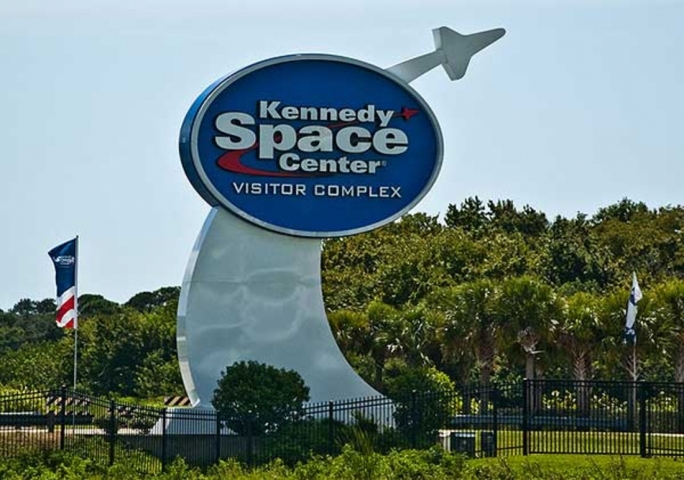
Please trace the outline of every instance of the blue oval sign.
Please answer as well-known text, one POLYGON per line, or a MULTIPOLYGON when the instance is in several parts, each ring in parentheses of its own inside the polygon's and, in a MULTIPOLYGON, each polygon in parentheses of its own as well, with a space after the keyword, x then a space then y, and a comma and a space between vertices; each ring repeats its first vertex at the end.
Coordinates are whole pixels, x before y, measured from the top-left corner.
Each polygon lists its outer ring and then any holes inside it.
POLYGON ((308 54, 282 57, 257 63, 216 82, 197 99, 186 116, 181 130, 180 153, 186 174, 199 194, 213 206, 220 205, 249 221, 272 231, 304 237, 336 237, 368 231, 392 221, 408 211, 428 192, 438 175, 442 158, 442 138, 439 126, 427 103, 406 83, 378 67, 344 57, 308 54))

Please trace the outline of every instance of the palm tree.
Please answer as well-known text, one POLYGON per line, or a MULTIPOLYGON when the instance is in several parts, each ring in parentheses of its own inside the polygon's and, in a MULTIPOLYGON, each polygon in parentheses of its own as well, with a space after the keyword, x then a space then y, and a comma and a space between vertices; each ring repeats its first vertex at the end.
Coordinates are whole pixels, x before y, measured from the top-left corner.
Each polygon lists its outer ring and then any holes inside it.
POLYGON ((528 379, 535 379, 535 357, 542 352, 540 347, 551 343, 562 312, 562 304, 551 287, 532 277, 524 276, 507 279, 503 282, 495 300, 495 313, 504 327, 508 338, 519 344, 525 356, 525 374, 528 379))
POLYGON ((435 360, 439 360, 439 345, 437 339, 437 331, 443 321, 441 315, 427 307, 424 302, 416 306, 406 306, 399 314, 398 319, 400 323, 399 336, 399 348, 403 355, 408 366, 416 368, 434 365, 435 360))
MULTIPOLYGON (((535 364, 535 357, 542 353, 541 346, 547 348, 551 345, 562 309, 562 304, 551 287, 532 277, 525 276, 507 279, 503 281, 494 302, 496 314, 504 328, 508 339, 520 346, 525 358, 525 375, 527 379, 541 378, 543 374, 542 365, 539 361, 535 364)), ((536 389, 531 399, 530 407, 534 412, 540 404, 541 390, 536 389)))
POLYGON ((655 321, 657 325, 662 326, 667 325, 667 329, 669 333, 669 338, 667 343, 668 349, 668 355, 671 359, 673 366, 673 378, 675 382, 684 382, 684 281, 676 279, 659 285, 654 288, 652 292, 653 296, 657 299, 660 307, 657 312, 655 321))
MULTIPOLYGON (((673 373, 674 381, 679 383, 684 382, 684 281, 676 279, 659 285, 654 289, 653 294, 658 300, 660 307, 656 315, 656 323, 670 333, 667 344, 668 355, 673 366, 673 373)), ((678 431, 684 434, 684 390, 678 389, 678 431)))
POLYGON ((373 360, 375 369, 374 386, 381 391, 384 389, 383 375, 386 361, 392 355, 398 353, 401 343, 401 324, 399 320, 399 312, 390 306, 378 301, 373 301, 369 305, 366 311, 368 322, 368 330, 369 354, 373 360))
POLYGON ((592 378, 592 362, 594 353, 602 338, 602 329, 597 309, 597 300, 595 296, 587 293, 579 292, 567 298, 564 309, 557 327, 557 334, 558 342, 563 348, 571 363, 573 379, 578 381, 577 392, 578 411, 582 415, 588 414, 590 390, 584 382, 592 378))
POLYGON ((498 318, 492 310, 492 298, 495 292, 495 286, 489 279, 482 279, 445 289, 440 294, 441 300, 440 304, 444 317, 444 321, 441 331, 445 356, 459 359, 477 368, 482 395, 481 400, 483 413, 487 412, 489 404, 489 389, 491 376, 493 372, 495 359, 500 349, 502 329, 498 318))
POLYGON ((358 352, 364 350, 368 337, 369 328, 367 315, 364 313, 343 309, 332 312, 327 316, 335 338, 339 347, 344 353, 351 352, 358 352))
POLYGON ((440 326, 436 334, 439 345, 443 369, 450 372, 450 376, 455 379, 457 384, 464 385, 470 382, 471 371, 476 363, 471 350, 471 344, 467 340, 470 323, 460 321, 451 315, 459 287, 446 287, 434 291, 426 298, 426 302, 434 313, 441 317, 440 326))
POLYGON ((333 312, 328 316, 331 327, 338 344, 350 361, 356 355, 369 359, 372 363, 372 372, 370 382, 376 389, 383 391, 384 387, 383 376, 386 362, 390 356, 398 354, 401 343, 401 324, 399 312, 390 306, 378 301, 374 301, 369 304, 365 312, 356 312, 348 310, 340 310, 333 312))

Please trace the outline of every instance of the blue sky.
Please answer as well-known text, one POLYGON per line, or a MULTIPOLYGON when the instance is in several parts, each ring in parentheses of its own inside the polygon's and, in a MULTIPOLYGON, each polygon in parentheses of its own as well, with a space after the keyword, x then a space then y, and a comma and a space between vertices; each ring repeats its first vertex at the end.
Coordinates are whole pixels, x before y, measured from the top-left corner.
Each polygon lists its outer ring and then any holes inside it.
POLYGON ((484 199, 513 199, 519 207, 528 204, 550 215, 574 216, 578 211, 590 214, 625 197, 646 202, 651 207, 683 204, 684 138, 682 131, 684 60, 684 2, 648 1, 406 1, 392 0, 328 2, 313 1, 117 0, 25 0, 0 4, 0 199, 0 221, 4 228, 0 243, 0 308, 8 309, 21 298, 41 299, 54 296, 53 271, 46 251, 77 234, 81 237, 80 290, 123 302, 137 292, 180 284, 192 244, 209 209, 184 178, 177 152, 178 130, 189 105, 209 83, 231 71, 267 57, 291 53, 318 52, 344 55, 387 67, 432 49, 431 29, 444 24, 464 34, 502 26, 508 31, 504 38, 475 57, 464 80, 451 83, 442 70, 434 70, 411 84, 430 104, 441 124, 445 139, 444 166, 435 186, 414 211, 443 214, 448 206, 474 194, 484 199))

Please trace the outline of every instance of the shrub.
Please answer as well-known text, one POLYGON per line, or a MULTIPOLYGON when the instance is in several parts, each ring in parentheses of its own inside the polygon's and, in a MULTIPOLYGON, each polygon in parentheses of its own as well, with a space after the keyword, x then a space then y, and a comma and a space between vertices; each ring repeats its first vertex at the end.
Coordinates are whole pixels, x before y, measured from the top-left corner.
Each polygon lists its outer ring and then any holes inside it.
POLYGON ((0 386, 0 412, 39 412, 43 413, 45 410, 45 397, 38 392, 33 392, 25 390, 16 389, 4 386, 0 386))
POLYGON ((389 394, 395 404, 395 410, 394 417, 399 431, 411 440, 412 446, 427 445, 435 443, 438 430, 448 424, 449 418, 458 410, 461 399, 456 396, 453 384, 447 375, 432 367, 426 368, 410 369, 387 382, 389 394))
POLYGON ((223 371, 211 403, 225 421, 227 427, 239 434, 246 435, 250 429, 253 435, 275 432, 284 425, 303 416, 303 403, 309 400, 309 388, 298 373, 292 370, 281 369, 253 361, 246 362, 242 361, 234 364, 223 371))
POLYGON ((301 421, 286 423, 273 434, 266 439, 264 451, 268 453, 268 459, 279 458, 286 464, 292 466, 301 461, 305 461, 315 455, 335 454, 340 452, 340 445, 337 440, 349 427, 341 422, 334 420, 331 426, 329 419, 306 419, 301 421), (330 441, 330 432, 332 426, 333 436, 333 442, 330 441))

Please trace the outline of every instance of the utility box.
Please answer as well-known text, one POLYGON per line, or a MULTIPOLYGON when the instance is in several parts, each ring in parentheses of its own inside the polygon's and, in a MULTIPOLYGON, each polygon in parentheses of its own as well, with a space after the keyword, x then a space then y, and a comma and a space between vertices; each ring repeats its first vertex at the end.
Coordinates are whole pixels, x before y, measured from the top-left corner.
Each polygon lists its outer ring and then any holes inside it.
POLYGON ((481 431, 480 434, 481 449, 485 457, 496 457, 497 453, 497 445, 496 432, 492 431, 481 431))
POLYGON ((470 457, 475 457, 475 433, 467 432, 452 432, 450 436, 450 451, 453 453, 463 453, 470 457))

